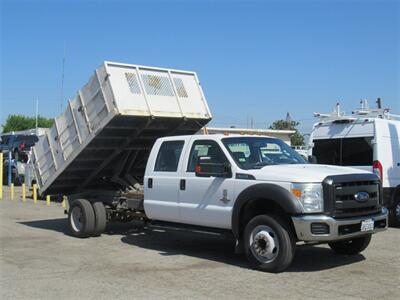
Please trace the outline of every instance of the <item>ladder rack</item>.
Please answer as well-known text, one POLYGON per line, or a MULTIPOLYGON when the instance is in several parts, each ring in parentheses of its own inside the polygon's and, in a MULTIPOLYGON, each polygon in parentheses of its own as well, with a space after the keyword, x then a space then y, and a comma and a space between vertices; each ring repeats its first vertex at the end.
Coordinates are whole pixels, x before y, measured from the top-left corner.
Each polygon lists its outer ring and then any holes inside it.
POLYGON ((314 117, 319 118, 319 122, 328 122, 339 121, 363 119, 369 118, 374 119, 376 118, 390 120, 400 120, 400 115, 389 113, 390 109, 386 108, 381 108, 381 101, 378 97, 377 101, 378 107, 376 108, 369 108, 367 100, 361 100, 360 105, 362 106, 358 109, 353 111, 351 115, 346 115, 346 113, 340 109, 340 105, 341 104, 337 103, 334 109, 331 113, 314 113, 314 117))

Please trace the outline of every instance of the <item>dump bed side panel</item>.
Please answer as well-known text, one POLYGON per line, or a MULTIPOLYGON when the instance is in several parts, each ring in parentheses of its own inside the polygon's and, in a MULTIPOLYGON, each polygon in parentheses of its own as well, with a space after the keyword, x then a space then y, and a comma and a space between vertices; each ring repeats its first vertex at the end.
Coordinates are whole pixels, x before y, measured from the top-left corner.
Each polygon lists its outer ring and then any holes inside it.
POLYGON ((68 105, 64 113, 55 119, 55 123, 47 135, 41 138, 34 150, 34 160, 41 194, 68 194, 79 190, 104 188, 115 189, 130 186, 142 180, 149 152, 156 139, 163 136, 195 133, 212 118, 196 74, 191 72, 106 62, 97 69, 89 80, 78 92, 76 97, 68 105))
POLYGON ((89 143, 95 137, 95 132, 101 130, 110 120, 115 115, 117 111, 112 105, 112 100, 105 98, 110 96, 102 91, 109 85, 107 76, 101 76, 101 71, 105 69, 102 65, 92 76, 87 84, 80 90, 75 98, 69 102, 64 113, 54 119, 54 123, 46 136, 42 137, 34 148, 34 162, 40 191, 45 192, 54 181, 89 143))
POLYGON ((173 70, 132 65, 124 65, 112 63, 106 63, 107 73, 110 74, 110 80, 117 106, 122 115, 148 115, 162 117, 207 119, 211 118, 211 114, 207 105, 199 82, 196 73, 192 72, 173 70))

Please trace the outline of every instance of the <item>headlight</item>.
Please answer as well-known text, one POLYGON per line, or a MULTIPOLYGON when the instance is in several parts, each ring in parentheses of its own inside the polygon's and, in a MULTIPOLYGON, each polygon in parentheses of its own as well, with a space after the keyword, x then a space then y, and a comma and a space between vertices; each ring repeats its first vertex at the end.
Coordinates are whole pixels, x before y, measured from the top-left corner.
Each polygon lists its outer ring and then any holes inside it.
POLYGON ((322 185, 318 183, 292 183, 291 192, 295 197, 297 199, 301 202, 304 212, 309 213, 318 212, 322 212, 323 210, 322 185))

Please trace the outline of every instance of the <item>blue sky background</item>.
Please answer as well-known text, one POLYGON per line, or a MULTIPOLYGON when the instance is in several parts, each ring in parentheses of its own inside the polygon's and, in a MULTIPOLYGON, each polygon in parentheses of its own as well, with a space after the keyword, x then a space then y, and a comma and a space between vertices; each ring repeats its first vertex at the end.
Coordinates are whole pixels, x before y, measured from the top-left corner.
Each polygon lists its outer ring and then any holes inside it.
POLYGON ((400 114, 400 1, 163 1, 1 1, 0 124, 11 113, 34 115, 35 107, 34 100, 39 98, 39 111, 43 116, 54 117, 60 113, 62 60, 65 46, 66 52, 64 102, 84 84, 97 66, 105 60, 192 70, 197 71, 214 117, 213 125, 246 127, 251 117, 256 128, 267 128, 275 119, 283 118, 289 110, 293 119, 301 121, 300 130, 308 133, 314 121, 311 113, 329 111, 338 100, 348 112, 358 106, 359 99, 368 98, 373 104, 376 97, 382 97, 385 106, 400 114))

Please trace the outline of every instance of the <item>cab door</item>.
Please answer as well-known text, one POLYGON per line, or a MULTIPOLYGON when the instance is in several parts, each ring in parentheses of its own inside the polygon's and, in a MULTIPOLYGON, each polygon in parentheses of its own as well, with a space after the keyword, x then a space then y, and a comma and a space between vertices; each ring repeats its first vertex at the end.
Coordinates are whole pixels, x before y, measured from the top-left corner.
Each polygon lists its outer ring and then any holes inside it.
MULTIPOLYGON (((185 142, 184 140, 166 140, 161 143, 158 153, 150 157, 146 169, 144 189, 145 195, 144 205, 147 216, 151 219, 175 222, 180 222, 178 205, 179 201, 179 186, 180 182, 179 169, 182 163, 181 155, 183 151, 185 142)), ((158 145, 153 146, 157 147, 158 145)))
POLYGON ((232 174, 230 178, 222 177, 196 177, 195 172, 196 164, 199 156, 206 156, 210 158, 212 162, 219 163, 229 163, 229 161, 218 143, 213 140, 204 140, 200 139, 194 141, 191 145, 187 156, 185 170, 181 173, 179 202, 180 220, 182 223, 212 227, 229 229, 231 226, 231 214, 234 201, 234 181, 232 174))

